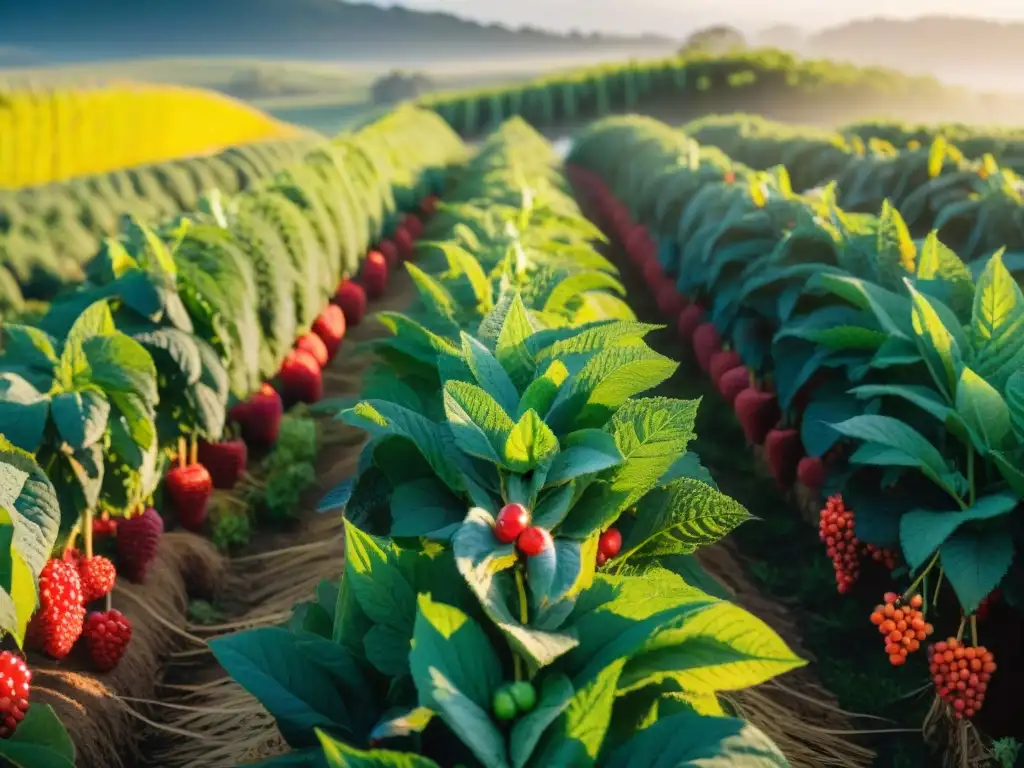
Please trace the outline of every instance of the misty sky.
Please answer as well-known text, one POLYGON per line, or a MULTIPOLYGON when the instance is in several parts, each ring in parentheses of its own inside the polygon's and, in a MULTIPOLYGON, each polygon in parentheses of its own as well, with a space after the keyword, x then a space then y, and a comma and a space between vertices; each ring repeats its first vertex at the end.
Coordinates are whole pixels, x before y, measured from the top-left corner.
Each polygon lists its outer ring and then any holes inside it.
MULTIPOLYGON (((730 23, 746 32, 753 32, 776 23, 796 24, 809 28, 830 26, 850 19, 875 16, 904 17, 939 14, 981 17, 1008 20, 1024 20, 1024 0, 974 0, 968 4, 960 0, 904 0, 898 3, 880 0, 862 0, 855 4, 832 3, 827 0, 787 0, 780 2, 749 0, 400 0, 399 4, 416 9, 446 11, 485 22, 500 22, 516 26, 524 24, 565 31, 574 28, 629 33, 654 32, 672 36, 681 36, 710 23, 730 23)), ((392 5, 390 0, 375 0, 379 5, 392 5)))

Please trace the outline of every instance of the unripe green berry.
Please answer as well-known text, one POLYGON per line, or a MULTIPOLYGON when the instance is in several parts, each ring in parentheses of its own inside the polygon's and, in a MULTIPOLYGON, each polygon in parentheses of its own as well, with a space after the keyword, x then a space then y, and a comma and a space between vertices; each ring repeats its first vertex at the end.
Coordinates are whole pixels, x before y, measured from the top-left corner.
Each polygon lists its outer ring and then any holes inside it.
POLYGON ((510 688, 509 691, 517 706, 519 713, 527 713, 535 707, 537 700, 536 688, 530 682, 522 681, 513 684, 510 688))
POLYGON ((515 700, 507 687, 503 687, 494 694, 492 702, 492 708, 495 715, 499 720, 506 721, 512 720, 518 713, 518 708, 515 700))

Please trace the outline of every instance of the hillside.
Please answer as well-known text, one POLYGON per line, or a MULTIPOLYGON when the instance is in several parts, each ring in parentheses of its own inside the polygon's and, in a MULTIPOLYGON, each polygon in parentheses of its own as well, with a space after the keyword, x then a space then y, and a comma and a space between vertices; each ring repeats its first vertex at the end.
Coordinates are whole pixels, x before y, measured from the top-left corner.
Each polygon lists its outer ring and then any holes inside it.
POLYGON ((484 25, 441 13, 421 13, 398 6, 388 8, 339 0, 125 0, 42 0, 6 4, 0 29, 0 46, 15 46, 48 63, 57 63, 143 56, 247 56, 358 60, 366 58, 400 60, 429 56, 455 58, 516 53, 583 51, 590 49, 622 49, 633 53, 669 51, 674 43, 667 38, 563 35, 527 28, 514 30, 500 25, 484 25))
POLYGON ((932 16, 908 20, 884 19, 880 18, 860 20, 833 27, 811 35, 805 39, 802 52, 808 55, 850 60, 859 63, 884 65, 908 71, 951 75, 961 71, 980 73, 986 71, 1003 72, 1009 75, 1024 62, 1024 23, 997 22, 982 19, 932 16))

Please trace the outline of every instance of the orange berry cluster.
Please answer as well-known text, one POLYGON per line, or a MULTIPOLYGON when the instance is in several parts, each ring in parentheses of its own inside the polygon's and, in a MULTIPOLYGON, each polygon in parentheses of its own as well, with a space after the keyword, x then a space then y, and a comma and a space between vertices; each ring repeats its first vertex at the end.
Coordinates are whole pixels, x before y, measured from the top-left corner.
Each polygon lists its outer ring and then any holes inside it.
POLYGON ((866 553, 876 562, 883 564, 890 572, 896 568, 897 556, 891 550, 870 544, 866 544, 866 553))
POLYGON ((889 591, 884 597, 884 604, 877 606, 871 616, 871 622, 879 627, 879 632, 885 636, 885 650, 892 665, 897 666, 904 664, 909 653, 917 651, 922 643, 933 631, 932 625, 926 622, 923 613, 920 609, 924 599, 919 595, 914 595, 905 603, 901 603, 899 596, 889 591))
POLYGON ((827 552, 832 560, 836 578, 838 592, 845 595, 860 574, 859 553, 860 543, 855 534, 855 524, 854 512, 845 508, 841 496, 833 496, 827 499, 826 506, 820 511, 819 524, 819 538, 827 545, 827 552))
POLYGON ((997 667, 993 653, 982 646, 966 646, 955 638, 950 637, 929 647, 930 670, 940 698, 952 707, 954 716, 958 719, 973 717, 981 708, 984 701, 988 683, 997 667))

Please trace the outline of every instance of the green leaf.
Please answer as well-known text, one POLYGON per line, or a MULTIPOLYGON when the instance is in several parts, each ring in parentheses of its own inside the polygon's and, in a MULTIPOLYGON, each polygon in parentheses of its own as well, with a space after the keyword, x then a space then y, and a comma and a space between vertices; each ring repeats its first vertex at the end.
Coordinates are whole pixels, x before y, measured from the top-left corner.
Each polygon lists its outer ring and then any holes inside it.
POLYGON ((630 659, 618 684, 621 692, 673 679, 685 690, 710 692, 736 690, 752 687, 791 670, 804 666, 806 662, 797 657, 768 625, 738 606, 726 601, 718 601, 684 617, 679 621, 659 628, 630 659))
POLYGON ((0 741, 0 756, 17 768, 74 768, 76 761, 76 753, 74 745, 68 733, 49 704, 33 703, 15 732, 11 737, 0 741))
POLYGON ((107 391, 133 395, 152 406, 156 404, 158 397, 155 366, 151 357, 142 345, 124 334, 87 338, 82 344, 82 352, 89 365, 88 378, 79 385, 94 384, 107 391))
POLYGON ((568 379, 569 373, 565 365, 561 361, 555 360, 550 363, 543 375, 533 380, 529 385, 522 396, 516 409, 516 418, 520 417, 527 411, 532 409, 543 416, 547 414, 558 393, 564 382, 568 379))
POLYGON ((950 329, 946 327, 936 310, 924 295, 916 291, 908 281, 907 285, 913 303, 912 318, 916 341, 920 352, 929 368, 936 383, 951 399, 955 392, 962 362, 960 348, 950 329))
POLYGON ((918 510, 909 511, 900 518, 900 540, 907 562, 914 571, 920 568, 943 543, 966 522, 994 519, 1010 513, 1016 506, 1019 500, 1014 494, 994 494, 980 499, 966 510, 937 512, 918 510))
POLYGON ((346 729, 346 724, 337 721, 335 715, 348 711, 332 679, 296 648, 294 635, 279 627, 266 627, 215 638, 210 641, 210 648, 218 662, 231 677, 257 699, 275 719, 285 739, 296 746, 313 742, 313 729, 318 727, 346 729))
POLYGON ((417 706, 412 708, 406 707, 389 711, 377 724, 371 732, 369 737, 371 741, 379 741, 385 739, 407 736, 413 733, 422 733, 433 719, 435 713, 429 708, 417 706))
MULTIPOLYGON (((594 571, 593 559, 589 562, 585 561, 586 550, 580 542, 561 538, 554 538, 552 546, 527 561, 528 584, 534 603, 539 610, 546 610, 552 605, 570 596, 579 590, 585 582, 592 579, 594 571)), ((596 551, 592 556, 596 560, 596 551)))
POLYGON ((638 504, 634 524, 630 529, 617 562, 624 562, 631 557, 650 558, 681 554, 690 554, 699 548, 714 543, 751 518, 749 512, 738 502, 698 480, 687 478, 680 478, 647 494, 638 504))
POLYGON ((490 394, 478 386, 458 381, 447 381, 444 386, 444 406, 447 420, 456 444, 464 453, 501 465, 506 443, 515 426, 510 417, 490 394))
POLYGON ((364 751, 336 740, 318 728, 316 732, 323 750, 323 754, 329 768, 440 768, 435 762, 425 757, 410 753, 376 749, 364 751))
POLYGON ((63 441, 74 451, 82 450, 100 439, 106 430, 110 413, 110 403, 94 390, 57 394, 52 400, 50 405, 52 418, 63 441))
POLYGON ((509 434, 505 443, 503 452, 505 464, 516 472, 525 473, 552 460, 558 454, 559 446, 558 439, 537 413, 531 409, 522 416, 509 434))
POLYGON ((819 286, 862 309, 871 311, 885 332, 896 337, 909 338, 913 335, 910 321, 911 305, 906 298, 869 282, 850 276, 825 272, 816 274, 809 282, 810 287, 819 286))
POLYGON ((983 599, 999 586, 1009 570, 1015 555, 1015 543, 1006 528, 983 530, 959 530, 942 544, 940 550, 940 562, 947 578, 955 591, 965 615, 974 614, 983 599))
POLYGON ((532 671, 548 665, 577 645, 578 639, 570 633, 540 631, 525 625, 514 616, 509 606, 514 590, 511 573, 507 571, 517 560, 513 545, 500 545, 493 533, 494 519, 485 509, 471 508, 463 525, 453 538, 453 549, 457 567, 469 587, 476 595, 489 619, 502 631, 516 652, 520 653, 532 671))
POLYGON ((582 475, 600 472, 620 464, 624 459, 615 442, 614 436, 602 430, 594 429, 585 429, 570 433, 566 438, 566 447, 555 457, 547 476, 546 485, 553 485, 569 481, 582 475))
POLYGON ((621 283, 613 276, 603 272, 587 270, 571 274, 559 282, 547 297, 543 307, 543 312, 561 313, 567 311, 567 306, 589 290, 609 290, 625 296, 625 290, 621 283))
POLYGON ((934 481, 939 482, 947 470, 943 457, 927 439, 911 427, 897 419, 886 416, 868 414, 854 417, 833 426, 840 434, 891 449, 890 457, 886 460, 892 462, 893 457, 898 457, 903 465, 918 467, 934 481))
POLYGON ((539 766, 569 766, 594 765, 611 721, 618 681, 625 660, 618 659, 606 666, 573 696, 562 713, 545 734, 537 750, 537 756, 534 763, 539 766))
POLYGON ((693 713, 681 713, 660 719, 649 727, 637 731, 633 737, 613 752, 604 764, 604 768, 662 768, 667 765, 676 768, 726 768, 731 765, 753 768, 788 768, 789 762, 767 736, 753 726, 739 719, 727 717, 708 717, 693 713))
POLYGON ((510 754, 513 768, 525 768, 534 750, 546 730, 566 709, 573 697, 575 692, 570 680, 562 674, 547 675, 541 683, 537 705, 533 710, 519 718, 515 723, 510 734, 510 754))
POLYGON ((688 444, 693 437, 697 402, 676 400, 668 398, 642 398, 628 400, 614 415, 605 429, 613 436, 624 461, 599 475, 600 481, 590 485, 562 523, 560 535, 584 539, 595 530, 604 530, 624 510, 634 504, 653 487, 679 456, 685 452, 688 444))
POLYGON ((34 454, 38 451, 42 443, 50 413, 50 405, 49 398, 41 393, 30 383, 19 375, 8 373, 0 373, 0 433, 19 448, 34 454))
POLYGON ((463 612, 454 607, 432 601, 429 595, 420 594, 409 663, 419 696, 420 705, 434 710, 471 750, 484 765, 502 768, 508 766, 508 756, 503 736, 490 717, 491 700, 494 692, 502 682, 501 664, 482 628, 463 612))
POLYGON ((500 406, 509 414, 514 413, 519 399, 519 394, 511 379, 491 352, 480 342, 468 334, 462 332, 462 353, 472 373, 481 387, 493 396, 500 406))
POLYGON ((998 389, 1002 388, 1013 372, 1024 366, 1024 294, 1005 264, 1000 251, 992 256, 979 279, 974 298, 970 334, 973 353, 970 363, 975 370, 998 389))
POLYGON ((496 340, 495 356, 514 381, 528 381, 532 375, 536 362, 526 343, 526 341, 535 329, 520 295, 516 294, 512 300, 496 340))
POLYGON ((956 409, 969 429, 972 436, 976 436, 981 444, 975 446, 984 453, 1005 448, 1013 443, 1012 425, 1009 407, 998 391, 968 367, 963 366, 956 388, 956 409))
POLYGON ((450 320, 454 319, 455 309, 455 302, 451 295, 443 285, 413 263, 407 261, 404 266, 412 279, 428 312, 435 314, 440 317, 450 320))
POLYGON ((363 429, 374 435, 396 435, 412 442, 431 467, 447 486, 457 492, 464 490, 464 482, 451 461, 449 450, 442 432, 442 426, 435 423, 420 414, 395 404, 376 400, 366 400, 342 412, 338 417, 352 426, 363 429))
POLYGON ((390 508, 392 519, 390 535, 396 537, 424 537, 432 540, 447 541, 458 529, 465 514, 465 503, 435 478, 425 478, 401 484, 395 488, 390 499, 390 508))

